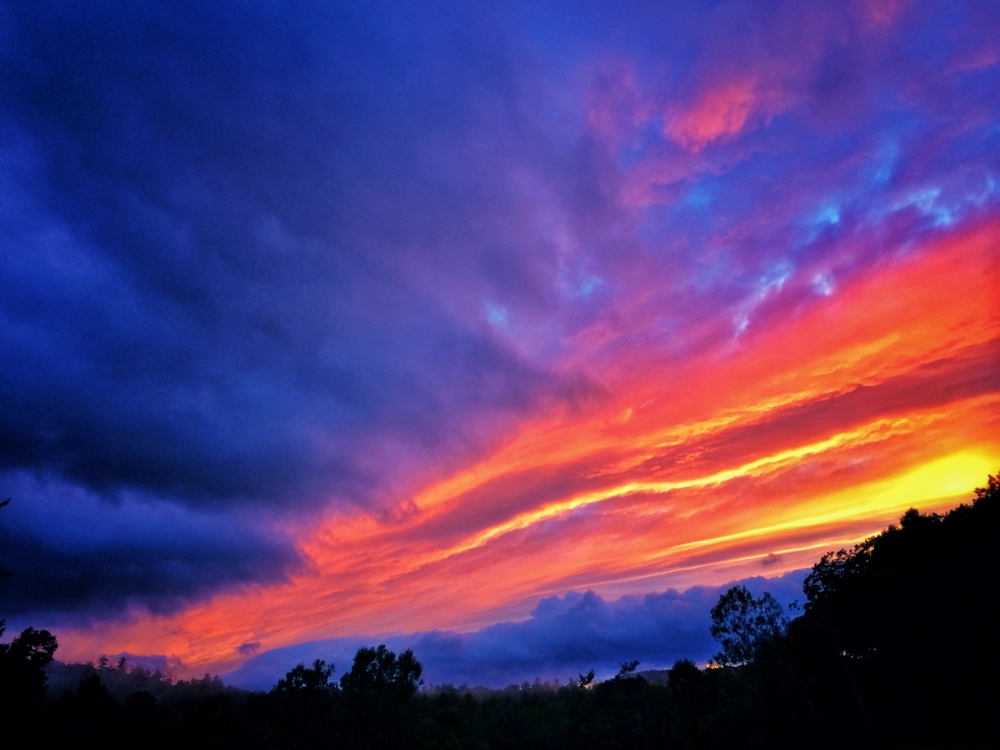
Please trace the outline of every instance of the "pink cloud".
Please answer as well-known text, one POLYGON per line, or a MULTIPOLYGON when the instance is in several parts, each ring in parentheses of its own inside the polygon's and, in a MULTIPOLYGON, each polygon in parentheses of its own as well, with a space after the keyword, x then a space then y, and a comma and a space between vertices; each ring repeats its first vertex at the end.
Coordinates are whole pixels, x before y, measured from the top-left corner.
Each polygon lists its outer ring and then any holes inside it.
POLYGON ((690 109, 668 118, 665 128, 665 135, 691 151, 700 151, 711 142, 723 137, 737 134, 744 128, 748 119, 759 106, 759 97, 756 91, 756 82, 752 79, 728 82, 703 93, 690 109))

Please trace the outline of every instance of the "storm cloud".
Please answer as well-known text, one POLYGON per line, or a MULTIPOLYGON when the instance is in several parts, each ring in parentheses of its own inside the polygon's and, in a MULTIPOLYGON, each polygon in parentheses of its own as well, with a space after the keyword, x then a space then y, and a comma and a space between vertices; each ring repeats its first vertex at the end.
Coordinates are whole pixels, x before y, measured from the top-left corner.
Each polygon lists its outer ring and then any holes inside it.
MULTIPOLYGON (((180 514, 222 514, 260 505, 279 515, 340 504, 385 511, 408 499, 408 478, 415 470, 439 472, 489 446, 496 427, 542 402, 590 399, 594 390, 582 377, 555 375, 500 341, 484 312, 487 304, 545 307, 555 259, 544 241, 525 253, 516 227, 531 209, 517 184, 482 177, 507 160, 524 161, 543 151, 545 136, 519 120, 518 64, 499 48, 493 57, 460 36, 468 10, 434 14, 398 9, 398 20, 368 17, 369 10, 322 3, 285 11, 230 3, 210 7, 10 6, 3 11, 4 64, 0 76, 3 177, 0 337, 7 364, 0 396, 0 471, 6 492, 38 513, 53 505, 98 526, 126 494, 133 499, 130 523, 115 523, 122 549, 140 549, 144 528, 160 526, 156 505, 178 506, 180 514), (38 480, 31 495, 14 492, 22 471, 38 480), (495 132, 488 154, 473 135, 487 124, 495 132), (427 54, 440 48, 448 62, 434 63, 427 54), (47 494, 56 482, 79 490, 47 494)), ((179 526, 125 567, 136 574, 112 582, 119 552, 80 557, 49 528, 25 529, 13 512, 4 520, 12 537, 30 536, 10 550, 18 566, 30 557, 45 566, 47 544, 84 577, 121 591, 105 603, 147 599, 156 608, 163 569, 191 556, 221 557, 216 576, 180 576, 168 587, 191 596, 243 579, 270 580, 298 559, 292 550, 253 531, 254 543, 211 548, 210 533, 188 541, 179 526)), ((86 597, 74 576, 35 590, 74 608, 86 597)), ((9 607, 27 606, 24 595, 14 594, 9 607)))

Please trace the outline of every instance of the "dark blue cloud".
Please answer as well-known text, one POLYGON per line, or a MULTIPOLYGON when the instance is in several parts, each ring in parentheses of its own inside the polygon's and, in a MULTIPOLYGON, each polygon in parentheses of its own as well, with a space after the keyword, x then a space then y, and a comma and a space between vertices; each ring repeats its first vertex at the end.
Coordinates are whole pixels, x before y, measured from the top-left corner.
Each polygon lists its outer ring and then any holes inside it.
POLYGON ((387 434, 402 443, 445 452, 479 437, 464 424, 469 411, 521 411, 544 394, 567 396, 565 388, 506 349, 480 325, 458 318, 407 274, 407 256, 416 253, 418 267, 457 251, 482 261, 455 272, 479 274, 499 298, 531 289, 532 266, 505 256, 504 240, 455 248, 444 234, 469 230, 470 217, 505 199, 488 184, 458 204, 469 170, 454 171, 463 144, 443 139, 475 115, 470 91, 503 93, 509 72, 451 38, 455 28, 428 27, 432 40, 403 31, 409 19, 374 19, 343 9, 304 8, 302 18, 261 7, 193 7, 171 12, 96 5, 11 11, 7 61, 0 79, 6 127, 14 133, 16 170, 3 192, 24 195, 17 213, 5 216, 5 296, 0 334, 14 366, 3 394, 0 437, 4 467, 48 470, 101 491, 124 485, 168 494, 182 501, 222 503, 252 499, 300 503, 332 498, 367 504, 384 500, 358 447, 387 434), (427 53, 443 43, 447 66, 427 53))
MULTIPOLYGON (((478 685, 497 688, 537 679, 565 682, 593 668, 601 679, 615 675, 622 662, 638 659, 643 669, 666 669, 682 658, 706 663, 719 648, 710 635, 710 610, 730 584, 720 587, 694 587, 683 592, 674 590, 609 600, 593 592, 573 592, 541 600, 525 621, 500 623, 471 633, 439 631, 366 638, 354 637, 310 642, 263 652, 224 678, 228 684, 266 690, 295 665, 321 658, 335 665, 341 674, 349 669, 357 648, 372 644, 374 638, 396 650, 411 648, 424 667, 425 681, 431 684, 478 685)), ((753 578, 742 581, 757 597, 767 590, 785 606, 801 598, 801 587, 807 571, 796 571, 775 579, 753 578)))
MULTIPOLYGON (((97 521, 125 493, 141 499, 128 527, 79 566, 88 571, 123 554, 158 520, 157 502, 206 513, 239 512, 245 506, 286 514, 340 503, 383 511, 409 499, 411 475, 443 472, 490 446, 501 426, 543 403, 591 398, 594 389, 576 375, 556 376, 511 347, 485 313, 487 304, 544 313, 553 307, 552 280, 559 271, 552 246, 531 234, 534 201, 510 168, 530 163, 539 191, 552 181, 573 185, 597 154, 562 146, 535 124, 537 85, 506 33, 504 15, 467 7, 364 7, 323 3, 299 5, 294 13, 267 4, 42 6, 14 3, 2 9, 4 63, 0 68, 0 226, 0 342, 7 364, 0 396, 0 470, 79 487, 86 504, 67 495, 65 513, 93 512, 97 521)), ((148 549, 149 577, 117 575, 110 561, 89 586, 52 584, 37 604, 88 607, 94 586, 116 586, 107 609, 134 600, 169 609, 158 592, 193 596, 248 579, 270 580, 297 560, 284 542, 266 543, 263 523, 248 544, 213 548, 203 535, 148 549), (181 559, 219 556, 214 575, 178 575, 172 588, 154 568, 160 555, 165 570, 181 559)), ((581 215, 595 212, 603 198, 560 186, 551 200, 581 215)), ((34 555, 39 545, 60 549, 58 532, 40 528, 19 543, 18 557, 34 555)), ((16 502, 40 514, 47 498, 21 496, 16 502)), ((66 548, 59 559, 69 563, 83 553, 66 548)))
POLYGON ((267 524, 185 507, 179 503, 122 492, 112 501, 58 481, 37 481, 25 474, 0 474, 16 498, 30 498, 29 503, 13 499, 0 516, 0 542, 4 567, 12 573, 0 589, 0 611, 13 622, 44 621, 47 625, 80 624, 80 619, 118 618, 136 608, 167 615, 222 587, 284 581, 290 571, 302 570, 307 564, 290 540, 265 528, 267 524))

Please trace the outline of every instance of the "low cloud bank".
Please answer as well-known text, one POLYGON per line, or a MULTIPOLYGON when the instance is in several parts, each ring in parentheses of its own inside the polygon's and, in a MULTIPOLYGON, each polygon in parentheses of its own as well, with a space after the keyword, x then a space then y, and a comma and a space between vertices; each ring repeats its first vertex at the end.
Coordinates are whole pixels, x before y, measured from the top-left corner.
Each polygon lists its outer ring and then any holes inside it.
POLYGON ((777 578, 756 577, 718 587, 694 587, 682 592, 674 590, 608 600, 590 590, 541 599, 526 621, 501 623, 469 633, 438 631, 370 637, 353 636, 304 643, 262 652, 223 678, 227 684, 254 689, 269 689, 293 666, 322 658, 336 667, 335 678, 349 669, 358 647, 384 643, 394 650, 412 649, 424 667, 424 679, 427 684, 479 685, 495 688, 537 679, 564 682, 592 668, 602 678, 616 673, 621 662, 638 658, 641 669, 666 668, 683 657, 704 663, 718 649, 709 632, 711 608, 729 586, 743 583, 757 596, 767 590, 785 606, 802 597, 801 587, 808 570, 798 570, 777 578))

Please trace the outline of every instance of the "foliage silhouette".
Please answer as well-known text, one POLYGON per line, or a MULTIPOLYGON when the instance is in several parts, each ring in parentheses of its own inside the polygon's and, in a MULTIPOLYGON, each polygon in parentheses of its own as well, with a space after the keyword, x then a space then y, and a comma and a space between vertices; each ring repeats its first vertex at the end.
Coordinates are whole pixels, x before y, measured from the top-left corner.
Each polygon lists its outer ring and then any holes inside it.
POLYGON ((351 669, 341 677, 340 685, 349 745, 357 747, 408 747, 417 745, 417 707, 414 700, 418 689, 421 684, 422 666, 409 649, 398 656, 381 643, 377 648, 363 647, 357 651, 351 669))
POLYGON ((766 592, 759 598, 754 597, 744 585, 732 587, 722 594, 718 602, 711 610, 711 633, 720 643, 722 650, 712 658, 715 663, 725 666, 737 666, 750 663, 756 660, 784 634, 787 624, 781 606, 771 594, 766 592))
POLYGON ((336 692, 337 684, 330 679, 334 671, 334 665, 327 666, 324 660, 316 659, 311 668, 307 668, 301 663, 288 672, 276 685, 272 692, 278 695, 298 695, 336 692))
POLYGON ((974 741, 985 717, 992 712, 989 692, 973 688, 1000 668, 995 642, 993 604, 982 583, 996 579, 1000 573, 994 546, 1000 527, 1000 482, 991 475, 985 488, 977 488, 971 505, 962 504, 943 515, 908 510, 895 525, 855 546, 824 555, 804 582, 804 615, 791 623, 790 633, 801 673, 811 675, 815 692, 828 711, 835 711, 842 727, 854 724, 857 734, 876 734, 889 743, 939 742, 960 744, 974 741))
POLYGON ((351 670, 341 677, 341 687, 346 696, 380 696, 403 698, 413 696, 421 683, 422 666, 415 658, 412 651, 408 650, 398 656, 381 643, 377 648, 363 647, 357 651, 351 670))
POLYGON ((617 677, 622 678, 627 678, 632 676, 640 663, 638 660, 633 660, 620 663, 620 669, 617 677))
MULTIPOLYGON (((10 722, 24 722, 37 715, 46 696, 46 682, 45 667, 52 661, 58 645, 55 637, 46 630, 38 630, 28 627, 9 644, 0 644, 0 725, 11 726, 10 722)), ((0 622, 0 636, 4 631, 3 623, 0 622)))

